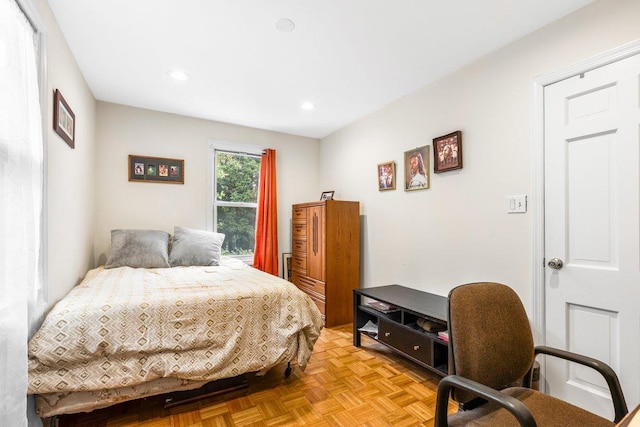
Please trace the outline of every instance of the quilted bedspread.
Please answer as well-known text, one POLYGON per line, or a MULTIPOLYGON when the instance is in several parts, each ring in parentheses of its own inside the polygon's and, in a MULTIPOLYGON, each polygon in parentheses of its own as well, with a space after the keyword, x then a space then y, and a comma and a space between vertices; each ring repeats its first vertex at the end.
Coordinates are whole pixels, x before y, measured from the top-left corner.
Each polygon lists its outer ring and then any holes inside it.
POLYGON ((88 272, 84 280, 51 309, 42 326, 29 343, 29 394, 35 394, 103 390, 134 386, 160 378, 171 378, 205 381, 236 376, 248 372, 260 371, 295 359, 304 370, 322 328, 322 316, 313 301, 291 283, 249 267, 239 261, 223 258, 220 267, 178 267, 162 269, 138 269, 123 267, 111 269, 97 268, 88 272))

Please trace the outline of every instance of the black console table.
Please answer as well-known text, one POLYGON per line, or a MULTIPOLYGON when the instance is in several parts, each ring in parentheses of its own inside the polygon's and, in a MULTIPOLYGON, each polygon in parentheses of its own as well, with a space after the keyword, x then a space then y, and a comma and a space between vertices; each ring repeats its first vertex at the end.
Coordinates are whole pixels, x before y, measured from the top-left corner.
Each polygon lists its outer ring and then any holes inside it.
POLYGON ((354 314, 353 333, 353 345, 358 348, 361 344, 361 334, 365 334, 418 364, 442 376, 447 375, 448 369, 448 341, 441 339, 436 332, 428 332, 417 324, 419 319, 425 319, 444 328, 447 324, 447 298, 398 285, 390 285, 378 287, 353 289, 354 314), (393 306, 391 311, 371 305, 373 300, 393 306), (375 328, 365 328, 365 324, 369 326, 375 325, 375 328), (363 296, 369 299, 365 304, 363 296))

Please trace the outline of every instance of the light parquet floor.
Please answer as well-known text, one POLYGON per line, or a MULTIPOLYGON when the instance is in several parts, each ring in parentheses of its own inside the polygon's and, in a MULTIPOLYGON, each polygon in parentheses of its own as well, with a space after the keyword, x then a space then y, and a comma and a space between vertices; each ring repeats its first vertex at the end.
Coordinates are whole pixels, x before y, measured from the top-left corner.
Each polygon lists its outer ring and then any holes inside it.
MULTIPOLYGON (((250 378, 247 389, 169 409, 163 409, 163 398, 159 396, 125 403, 89 413, 60 416, 57 421, 60 427, 195 427, 234 426, 327 426, 340 427, 363 426, 367 427, 390 426, 433 426, 436 391, 439 377, 429 371, 402 358, 376 342, 363 336, 361 348, 353 348, 351 324, 324 330, 316 345, 310 362, 303 373, 295 365, 291 377, 284 379, 283 369, 273 369, 264 376, 250 378)), ((452 404, 449 410, 456 410, 452 404)))

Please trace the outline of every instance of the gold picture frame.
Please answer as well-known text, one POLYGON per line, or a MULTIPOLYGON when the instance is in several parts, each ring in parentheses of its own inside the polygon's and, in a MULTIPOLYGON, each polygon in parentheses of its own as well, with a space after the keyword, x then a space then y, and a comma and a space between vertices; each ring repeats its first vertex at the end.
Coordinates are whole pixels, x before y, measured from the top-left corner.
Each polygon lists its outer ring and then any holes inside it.
POLYGON ((429 189, 430 187, 430 168, 429 145, 406 151, 404 154, 404 169, 405 191, 411 191, 429 189))
POLYGON ((396 189, 396 178, 395 161, 390 161, 386 162, 380 163, 377 166, 378 183, 378 187, 379 191, 394 190, 396 189))

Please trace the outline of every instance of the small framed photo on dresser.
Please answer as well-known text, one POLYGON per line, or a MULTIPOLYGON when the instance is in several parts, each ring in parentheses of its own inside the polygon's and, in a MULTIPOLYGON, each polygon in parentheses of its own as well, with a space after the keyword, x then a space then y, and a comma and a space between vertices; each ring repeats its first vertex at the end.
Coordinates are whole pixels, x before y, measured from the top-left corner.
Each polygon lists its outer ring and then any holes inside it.
POLYGON ((326 191, 322 193, 321 196, 320 200, 322 201, 327 200, 331 200, 333 199, 334 193, 336 191, 326 191))

